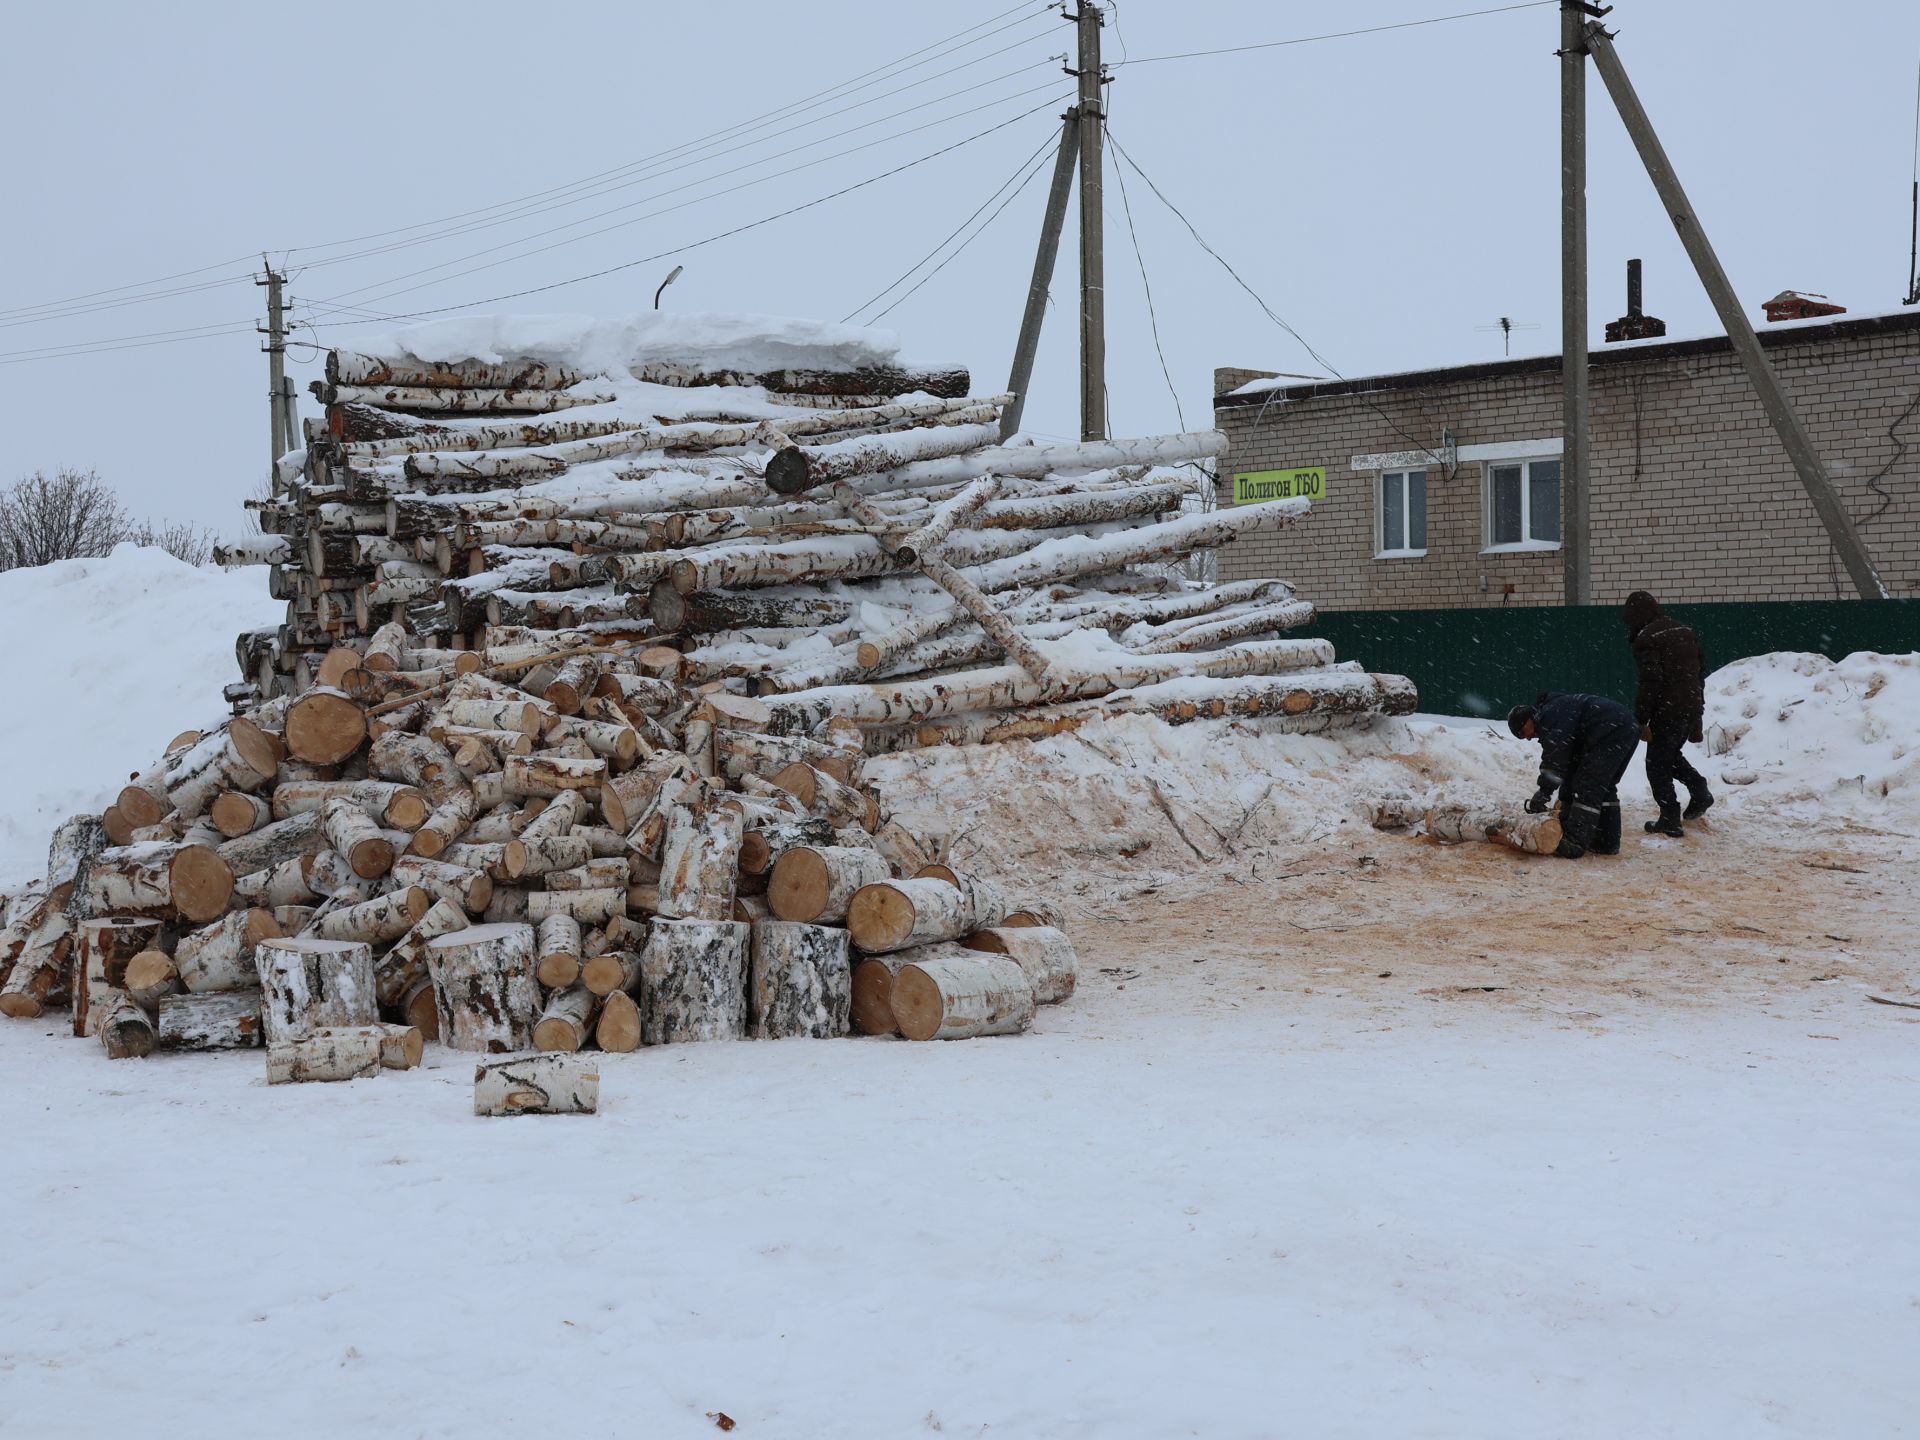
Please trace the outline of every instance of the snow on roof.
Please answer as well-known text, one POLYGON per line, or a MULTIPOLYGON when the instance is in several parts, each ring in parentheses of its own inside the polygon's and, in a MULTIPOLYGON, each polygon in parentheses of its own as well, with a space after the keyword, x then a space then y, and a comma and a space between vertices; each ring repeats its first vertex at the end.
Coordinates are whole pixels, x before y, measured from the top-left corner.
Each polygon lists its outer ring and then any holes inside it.
POLYGON ((600 318, 582 315, 488 315, 442 319, 358 340, 355 349, 383 357, 435 362, 536 360, 594 374, 661 361, 718 370, 766 371, 784 369, 850 370, 897 363, 900 349, 899 335, 889 330, 758 314, 646 312, 637 315, 600 318))

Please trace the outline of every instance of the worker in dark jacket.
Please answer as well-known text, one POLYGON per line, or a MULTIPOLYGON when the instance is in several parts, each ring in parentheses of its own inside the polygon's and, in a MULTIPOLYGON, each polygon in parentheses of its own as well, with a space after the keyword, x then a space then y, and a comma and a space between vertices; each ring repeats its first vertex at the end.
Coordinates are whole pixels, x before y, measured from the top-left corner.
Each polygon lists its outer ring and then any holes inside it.
POLYGON ((1617 786, 1629 765, 1639 741, 1639 728, 1631 712, 1618 702, 1594 695, 1543 693, 1532 706, 1517 706, 1509 714, 1509 727, 1518 738, 1539 740, 1543 750, 1536 794, 1524 804, 1529 813, 1540 814, 1551 807, 1556 790, 1562 796, 1563 834, 1556 855, 1577 860, 1590 849, 1601 855, 1618 855, 1621 841, 1621 822, 1617 786))
POLYGON ((1703 738, 1705 659, 1694 630, 1664 613, 1652 594, 1637 590, 1627 597, 1623 612, 1639 677, 1634 713, 1647 741, 1646 776, 1660 815, 1645 825, 1646 831, 1677 837, 1684 836, 1683 815, 1674 784, 1677 777, 1689 792, 1684 819, 1695 819, 1715 803, 1704 777, 1685 759, 1682 748, 1689 739, 1699 744, 1703 738))

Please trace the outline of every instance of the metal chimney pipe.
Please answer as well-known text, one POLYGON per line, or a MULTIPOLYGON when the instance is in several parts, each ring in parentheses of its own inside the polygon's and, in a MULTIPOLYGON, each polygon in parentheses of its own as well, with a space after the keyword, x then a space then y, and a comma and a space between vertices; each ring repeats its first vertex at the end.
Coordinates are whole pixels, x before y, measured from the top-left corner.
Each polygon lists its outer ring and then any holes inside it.
POLYGON ((1627 316, 1637 319, 1642 316, 1642 260, 1635 258, 1627 261, 1627 316))

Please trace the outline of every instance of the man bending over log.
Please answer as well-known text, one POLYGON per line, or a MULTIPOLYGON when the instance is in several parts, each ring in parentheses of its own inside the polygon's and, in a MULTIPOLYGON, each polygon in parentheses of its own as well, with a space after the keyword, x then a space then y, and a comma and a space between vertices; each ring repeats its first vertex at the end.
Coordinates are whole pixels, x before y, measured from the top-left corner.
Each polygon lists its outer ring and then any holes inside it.
POLYGON ((1533 705, 1515 706, 1508 718, 1509 728, 1517 738, 1540 741, 1543 756, 1535 794, 1524 803, 1528 813, 1542 814, 1551 806, 1556 790, 1562 794, 1564 832, 1555 854, 1561 858, 1578 859, 1590 849, 1600 855, 1618 855, 1621 842, 1621 818, 1617 787, 1631 761, 1639 741, 1639 725, 1629 708, 1601 696, 1543 692, 1533 705))

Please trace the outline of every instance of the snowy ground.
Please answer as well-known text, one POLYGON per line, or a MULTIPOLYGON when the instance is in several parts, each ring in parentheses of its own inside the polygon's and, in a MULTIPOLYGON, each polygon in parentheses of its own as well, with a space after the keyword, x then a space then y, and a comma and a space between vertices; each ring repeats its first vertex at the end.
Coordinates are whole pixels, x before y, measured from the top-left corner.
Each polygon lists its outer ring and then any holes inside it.
MULTIPOLYGON (((1683 843, 1640 837, 1645 790, 1633 779, 1627 854, 1577 865, 1369 830, 1352 806, 1388 786, 1525 794, 1531 750, 1482 725, 1400 721, 1348 740, 1118 721, 1055 740, 876 766, 894 805, 951 824, 973 862, 1053 894, 1074 911, 1082 989, 1021 1039, 921 1046, 878 1040, 679 1047, 603 1059, 603 1113, 587 1120, 477 1121, 467 1065, 440 1051, 423 1070, 345 1086, 265 1087, 255 1055, 111 1063, 49 1021, 0 1025, 9 1143, 0 1170, 0 1435, 710 1435, 715 1411, 760 1436, 1887 1436, 1913 1432, 1920 1409, 1920 1011, 1869 999, 1920 1002, 1911 920, 1920 867, 1913 659, 1784 659, 1735 666, 1716 680, 1709 775, 1751 776, 1683 843)), ((194 717, 107 722, 74 745, 147 751, 194 717)), ((37 761, 3 789, 39 805, 59 779, 37 761)), ((50 709, 93 679, 58 673, 35 694, 50 709)), ((129 623, 119 646, 159 644, 129 623)))

